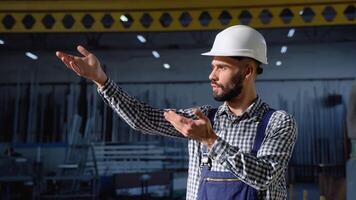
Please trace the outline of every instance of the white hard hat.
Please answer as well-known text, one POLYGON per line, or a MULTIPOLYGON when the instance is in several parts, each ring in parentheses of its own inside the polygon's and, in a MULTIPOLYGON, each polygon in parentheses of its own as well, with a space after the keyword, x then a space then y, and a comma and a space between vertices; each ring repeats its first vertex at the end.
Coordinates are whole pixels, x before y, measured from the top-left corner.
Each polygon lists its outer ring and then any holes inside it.
POLYGON ((248 26, 242 25, 236 25, 225 29, 219 33, 217 35, 214 42, 212 49, 208 52, 201 54, 207 56, 227 56, 232 57, 236 56, 247 57, 252 58, 264 64, 268 64, 267 59, 267 49, 265 40, 263 36, 259 32, 252 28, 248 26))

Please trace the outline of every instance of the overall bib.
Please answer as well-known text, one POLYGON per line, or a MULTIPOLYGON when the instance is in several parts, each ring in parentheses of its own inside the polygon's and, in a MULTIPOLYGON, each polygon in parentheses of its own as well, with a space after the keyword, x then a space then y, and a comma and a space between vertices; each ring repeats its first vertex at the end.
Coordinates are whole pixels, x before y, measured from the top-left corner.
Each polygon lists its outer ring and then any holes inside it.
MULTIPOLYGON (((202 149, 201 166, 201 177, 200 184, 198 192, 198 200, 257 200, 258 196, 257 190, 242 181, 230 172, 219 172, 210 170, 211 166, 211 161, 208 157, 208 151, 205 145, 202 149)), ((258 126, 256 136, 254 142, 253 148, 251 154, 256 156, 264 138, 266 128, 270 118, 274 111, 275 110, 269 109, 263 116, 258 126)), ((208 116, 213 126, 214 122, 214 117, 217 109, 212 109, 208 116)))

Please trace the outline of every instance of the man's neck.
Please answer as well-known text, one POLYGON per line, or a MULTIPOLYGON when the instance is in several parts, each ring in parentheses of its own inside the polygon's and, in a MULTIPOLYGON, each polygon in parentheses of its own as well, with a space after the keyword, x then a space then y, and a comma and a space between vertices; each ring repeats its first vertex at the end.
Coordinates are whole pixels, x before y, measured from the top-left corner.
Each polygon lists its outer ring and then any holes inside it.
POLYGON ((241 116, 254 101, 256 100, 257 96, 256 92, 252 92, 254 93, 250 93, 250 95, 240 95, 234 99, 230 101, 226 101, 226 103, 231 112, 235 114, 237 116, 241 116))

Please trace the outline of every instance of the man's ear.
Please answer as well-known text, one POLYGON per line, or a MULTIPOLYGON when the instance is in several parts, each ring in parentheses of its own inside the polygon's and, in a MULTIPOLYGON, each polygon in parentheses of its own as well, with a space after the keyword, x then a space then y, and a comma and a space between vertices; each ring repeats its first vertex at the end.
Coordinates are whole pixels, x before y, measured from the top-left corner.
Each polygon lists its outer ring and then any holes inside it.
POLYGON ((254 67, 250 62, 246 62, 245 65, 244 69, 245 68, 244 72, 245 70, 244 76, 245 74, 245 79, 250 79, 254 77, 255 71, 254 73, 255 69, 254 67))

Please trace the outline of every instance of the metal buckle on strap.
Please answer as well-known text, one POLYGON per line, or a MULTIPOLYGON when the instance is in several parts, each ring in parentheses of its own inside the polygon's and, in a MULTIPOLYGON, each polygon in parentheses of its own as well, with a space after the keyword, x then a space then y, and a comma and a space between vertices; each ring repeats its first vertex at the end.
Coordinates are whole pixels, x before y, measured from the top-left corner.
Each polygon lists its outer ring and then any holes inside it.
POLYGON ((201 159, 201 163, 200 167, 208 166, 209 169, 211 169, 212 163, 211 159, 209 158, 207 153, 203 153, 201 159))

